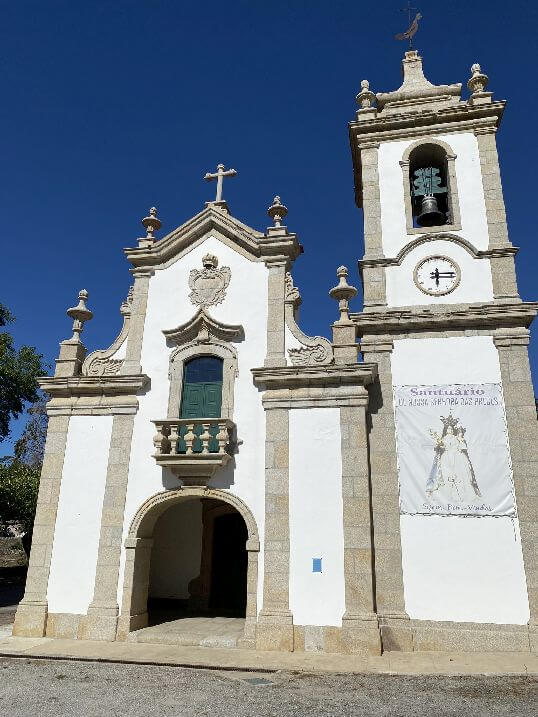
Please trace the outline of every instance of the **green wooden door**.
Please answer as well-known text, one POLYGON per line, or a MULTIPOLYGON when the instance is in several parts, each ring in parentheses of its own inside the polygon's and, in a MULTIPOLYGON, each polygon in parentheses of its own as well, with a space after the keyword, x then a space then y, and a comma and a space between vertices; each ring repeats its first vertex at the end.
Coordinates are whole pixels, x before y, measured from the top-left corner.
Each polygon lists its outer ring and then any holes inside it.
POLYGON ((181 418, 221 418, 222 389, 222 380, 221 382, 185 383, 183 389, 183 396, 181 410, 181 418))
MULTIPOLYGON (((185 364, 181 404, 180 417, 197 419, 204 418, 220 418, 222 402, 222 383, 223 361, 219 357, 205 356, 193 359, 185 364)), ((211 424, 209 431, 213 437, 209 445, 210 452, 218 452, 218 443, 214 438, 218 432, 218 424, 211 424)), ((201 451, 201 442, 197 439, 192 446, 195 453, 201 451)), ((179 452, 184 452, 186 448, 184 441, 180 440, 179 447, 179 452)), ((202 426, 198 426, 194 431, 199 436, 203 430, 202 426)), ((182 439, 186 431, 186 427, 182 427, 181 434, 182 439)))

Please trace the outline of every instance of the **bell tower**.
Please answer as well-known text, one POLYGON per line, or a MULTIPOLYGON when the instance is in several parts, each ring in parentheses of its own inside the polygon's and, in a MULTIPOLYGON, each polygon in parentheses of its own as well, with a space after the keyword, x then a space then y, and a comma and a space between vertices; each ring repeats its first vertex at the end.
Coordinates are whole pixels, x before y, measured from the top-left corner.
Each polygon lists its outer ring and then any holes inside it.
MULTIPOLYGON (((435 619, 420 597, 443 603, 445 594, 457 595, 440 618, 457 624, 485 622, 513 625, 513 644, 518 644, 520 625, 529 625, 533 636, 538 608, 538 562, 533 538, 538 528, 538 514, 534 508, 538 495, 538 435, 534 398, 528 358, 529 327, 536 314, 537 304, 522 302, 517 289, 514 260, 517 249, 509 240, 495 137, 506 105, 487 91, 488 78, 477 64, 472 64, 468 98, 462 99, 462 84, 434 85, 425 78, 419 53, 409 49, 402 62, 403 82, 396 91, 373 93, 367 80, 361 81, 356 118, 349 124, 356 202, 364 215, 364 255, 359 265, 364 297, 363 311, 350 316, 356 324, 364 361, 377 363, 379 379, 370 392, 370 453, 376 570, 376 601, 385 645, 408 649, 420 639, 420 621, 435 619), (400 387, 422 387, 426 390, 470 386, 498 386, 508 439, 506 445, 515 507, 512 519, 519 522, 522 540, 514 549, 509 517, 486 516, 466 522, 449 507, 433 516, 431 506, 407 512, 403 507, 401 439, 395 397, 400 387), (491 551, 510 551, 510 566, 515 570, 510 596, 489 567, 457 583, 447 574, 458 569, 456 563, 443 570, 422 570, 416 566, 428 561, 430 547, 465 560, 464 542, 470 539, 465 530, 473 531, 475 545, 489 543, 491 551), (500 607, 485 614, 472 602, 481 598, 520 606, 511 612, 500 607)), ((502 480, 485 468, 481 473, 483 482, 502 480)), ((485 565, 489 559, 478 551, 476 558, 485 565)), ((477 627, 475 645, 483 644, 477 627)), ((432 456, 443 449, 432 447, 432 456)))
POLYGON ((421 58, 415 49, 405 53, 403 64, 403 83, 397 91, 374 95, 365 79, 357 96, 359 107, 356 120, 349 125, 355 177, 356 202, 364 211, 365 253, 360 265, 363 281, 365 311, 408 306, 455 304, 519 302, 514 270, 515 250, 508 237, 495 137, 506 102, 493 100, 492 93, 486 91, 488 79, 477 64, 472 66, 472 75, 467 84, 471 94, 467 101, 461 99, 462 84, 433 85, 424 77, 421 58), (425 272, 420 272, 419 260, 439 254, 439 259, 428 264, 425 272))

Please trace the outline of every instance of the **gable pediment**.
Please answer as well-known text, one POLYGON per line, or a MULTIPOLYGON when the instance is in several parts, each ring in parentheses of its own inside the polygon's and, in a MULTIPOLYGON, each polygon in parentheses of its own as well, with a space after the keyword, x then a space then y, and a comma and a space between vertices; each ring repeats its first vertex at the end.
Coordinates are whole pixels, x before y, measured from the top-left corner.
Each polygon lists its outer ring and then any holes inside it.
POLYGON ((263 238, 264 234, 242 223, 227 213, 210 205, 201 212, 149 247, 128 248, 124 250, 128 259, 135 268, 164 268, 175 261, 186 253, 208 235, 212 233, 233 248, 257 261, 261 257, 262 251, 259 240, 263 238))

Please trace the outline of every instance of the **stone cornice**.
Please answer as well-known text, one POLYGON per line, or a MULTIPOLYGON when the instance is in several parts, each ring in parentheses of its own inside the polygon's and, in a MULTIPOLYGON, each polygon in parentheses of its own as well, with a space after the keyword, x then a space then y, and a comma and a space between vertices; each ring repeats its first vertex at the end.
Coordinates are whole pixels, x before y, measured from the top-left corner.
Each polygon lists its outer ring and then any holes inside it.
POLYGON ((133 267, 132 271, 135 275, 141 272, 152 274, 154 270, 165 268, 197 241, 212 230, 216 231, 254 261, 278 260, 293 261, 301 251, 295 234, 290 234, 285 230, 272 237, 269 231, 265 234, 249 227, 230 215, 209 204, 204 210, 164 237, 150 246, 123 249, 133 267))
POLYGON ((60 397, 101 396, 106 397, 124 395, 134 396, 139 392, 149 386, 150 380, 146 374, 139 374, 135 375, 91 376, 57 377, 40 377, 38 381, 41 389, 53 398, 60 397))
POLYGON ((430 110, 385 116, 381 115, 366 121, 353 121, 349 123, 350 138, 359 142, 378 142, 401 139, 408 135, 414 137, 424 134, 433 134, 439 132, 446 133, 451 131, 480 130, 485 127, 498 127, 505 107, 505 101, 498 101, 485 105, 474 106, 466 103, 461 103, 436 111, 430 110))
POLYGON ((377 374, 377 365, 368 363, 358 363, 346 365, 302 366, 265 367, 251 369, 255 385, 266 390, 337 387, 350 386, 365 386, 371 383, 377 374))
POLYGON ((464 306, 436 306, 434 311, 420 307, 399 309, 392 308, 376 311, 351 314, 350 318, 356 323, 359 337, 372 334, 393 335, 425 331, 445 331, 467 329, 485 329, 489 330, 505 327, 519 327, 528 328, 538 312, 538 303, 532 302, 508 304, 479 304, 464 306))
POLYGON ((39 382, 40 388, 50 396, 47 406, 47 415, 106 415, 133 414, 138 411, 138 401, 137 394, 148 387, 150 383, 149 377, 144 374, 132 375, 56 377, 40 377, 39 382))
POLYGON ((480 133, 495 132, 500 123, 505 105, 504 100, 481 105, 474 105, 463 102, 436 111, 430 110, 419 112, 400 113, 383 116, 383 114, 367 119, 350 122, 348 126, 354 171, 356 200, 358 206, 362 207, 361 176, 361 150, 378 146, 382 142, 417 138, 440 134, 468 132, 480 133))
POLYGON ((399 266, 407 255, 413 250, 420 245, 431 241, 444 240, 451 241, 459 245, 467 251, 473 258, 480 259, 486 259, 510 256, 514 256, 519 252, 519 247, 510 246, 498 247, 485 250, 478 250, 468 241, 456 234, 450 232, 442 231, 423 235, 405 244, 400 251, 395 257, 365 257, 358 261, 359 270, 363 268, 373 268, 380 267, 399 266))
POLYGON ((187 247, 212 229, 217 229, 225 236, 237 243, 249 254, 254 258, 259 257, 260 253, 257 241, 263 234, 243 224, 229 215, 209 205, 202 211, 161 239, 150 246, 138 248, 126 248, 124 252, 135 270, 164 267, 187 247))

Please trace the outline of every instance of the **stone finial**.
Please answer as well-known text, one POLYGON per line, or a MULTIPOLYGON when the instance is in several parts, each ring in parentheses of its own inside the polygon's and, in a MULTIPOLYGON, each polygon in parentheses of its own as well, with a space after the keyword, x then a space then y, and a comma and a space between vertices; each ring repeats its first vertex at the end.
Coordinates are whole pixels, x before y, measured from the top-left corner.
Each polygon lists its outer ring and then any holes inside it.
POLYGON ((60 343, 60 353, 56 360, 55 373, 55 377, 67 377, 80 375, 84 359, 86 355, 86 350, 80 338, 84 323, 93 317, 93 313, 87 308, 86 303, 89 293, 85 290, 81 290, 78 295, 79 303, 74 307, 68 309, 67 314, 73 321, 73 336, 65 340, 60 343))
POLYGON ((67 309, 67 315, 73 319, 73 335, 70 341, 72 342, 81 343, 80 334, 82 332, 84 323, 89 320, 92 319, 93 315, 92 311, 87 308, 86 301, 88 298, 88 292, 82 288, 78 295, 79 303, 74 307, 67 309))
POLYGON ((375 95, 369 88, 369 80, 362 80, 360 84, 361 84, 361 88, 360 92, 356 95, 356 99, 357 103, 361 109, 366 109, 371 108, 375 99, 375 95))
POLYGON ((480 93, 484 92, 487 86, 489 80, 488 76, 482 73, 480 65, 478 63, 474 63, 471 67, 471 78, 468 80, 467 85, 472 94, 480 93))
POLYGON ((331 297, 339 302, 340 317, 337 323, 346 323, 350 322, 349 315, 349 301, 357 295, 357 289, 347 283, 347 277, 349 272, 346 266, 340 266, 336 272, 339 279, 339 284, 330 290, 329 294, 331 297))
POLYGON ((149 216, 144 217, 141 221, 142 225, 146 228, 146 241, 153 243, 156 239, 154 235, 154 232, 159 230, 161 226, 161 222, 157 216, 157 208, 152 206, 149 212, 149 216))
POLYGON ((269 216, 273 221, 276 228, 280 227, 283 219, 287 216, 288 210, 286 206, 282 204, 280 196, 276 195, 273 200, 273 204, 268 208, 267 212, 269 216))

